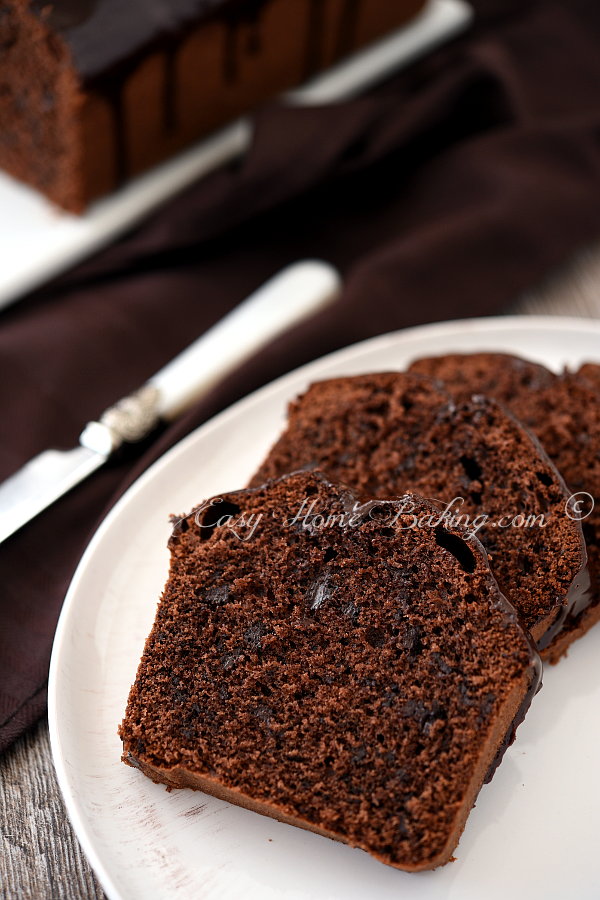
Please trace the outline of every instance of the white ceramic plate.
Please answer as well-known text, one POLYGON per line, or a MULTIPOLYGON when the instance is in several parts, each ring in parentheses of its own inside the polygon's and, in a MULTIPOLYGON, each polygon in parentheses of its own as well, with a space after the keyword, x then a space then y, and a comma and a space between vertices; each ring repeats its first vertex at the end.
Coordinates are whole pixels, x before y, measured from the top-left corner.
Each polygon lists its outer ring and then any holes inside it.
MULTIPOLYGON (((247 150, 252 138, 251 119, 244 118, 129 183, 125 187, 95 204, 82 216, 70 215, 53 206, 40 194, 0 171, 0 307, 9 303, 85 258, 117 237, 174 194, 247 150)), ((350 57, 283 99, 305 105, 340 101, 363 91, 467 27, 473 16, 472 7, 464 0, 429 0, 427 7, 410 24, 350 57)))
POLYGON ((70 816, 83 847, 110 898, 124 900, 188 900, 266 900, 270 898, 336 900, 401 900, 504 900, 508 897, 530 900, 596 900, 600 895, 600 761, 600 626, 575 645, 561 665, 546 672, 544 686, 491 784, 483 788, 455 855, 458 860, 434 872, 411 875, 383 866, 365 853, 189 790, 169 792, 120 762, 121 746, 116 732, 167 571, 168 514, 184 512, 209 495, 243 486, 281 429, 287 401, 317 378, 399 368, 418 355, 492 348, 527 355, 554 368, 600 357, 600 322, 544 317, 512 317, 449 323, 408 330, 361 343, 312 363, 251 395, 191 434, 147 471, 112 510, 89 545, 68 592, 55 640, 50 679, 50 726, 55 765, 70 816))

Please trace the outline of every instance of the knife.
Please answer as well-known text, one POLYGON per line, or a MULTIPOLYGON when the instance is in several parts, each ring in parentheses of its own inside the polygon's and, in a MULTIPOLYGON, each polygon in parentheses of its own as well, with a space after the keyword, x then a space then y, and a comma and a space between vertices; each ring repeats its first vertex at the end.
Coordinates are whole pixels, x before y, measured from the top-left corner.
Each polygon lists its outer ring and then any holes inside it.
POLYGON ((341 277, 331 265, 317 260, 307 260, 289 266, 271 279, 152 377, 138 390, 106 410, 98 420, 87 424, 80 436, 78 446, 67 451, 48 450, 36 456, 0 486, 0 543, 104 464, 122 445, 140 441, 149 435, 159 423, 173 421, 228 374, 280 334, 337 299, 341 290, 341 277))

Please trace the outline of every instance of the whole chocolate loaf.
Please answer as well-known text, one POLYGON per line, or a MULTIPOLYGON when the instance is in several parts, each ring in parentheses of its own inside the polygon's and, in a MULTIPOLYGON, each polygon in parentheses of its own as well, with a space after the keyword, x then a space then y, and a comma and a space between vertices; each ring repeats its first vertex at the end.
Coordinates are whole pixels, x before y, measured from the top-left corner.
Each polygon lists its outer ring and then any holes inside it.
POLYGON ((129 177, 152 166, 202 136, 275 95, 296 85, 358 48, 401 25, 425 4, 422 0, 172 0, 8 0, 0 5, 0 166, 70 211, 81 211, 93 199, 109 192, 129 177))

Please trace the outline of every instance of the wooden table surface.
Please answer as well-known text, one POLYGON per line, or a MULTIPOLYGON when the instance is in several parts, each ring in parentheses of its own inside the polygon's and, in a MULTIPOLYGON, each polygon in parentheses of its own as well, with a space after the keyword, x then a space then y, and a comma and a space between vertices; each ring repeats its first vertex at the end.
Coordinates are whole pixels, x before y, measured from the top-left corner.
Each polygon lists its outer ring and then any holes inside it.
MULTIPOLYGON (((42 722, 12 747, 0 760, 0 834, 3 844, 0 856, 0 900, 99 900, 105 896, 81 850, 66 815, 55 777, 50 752, 47 723, 42 722)), ((519 302, 508 313, 584 316, 600 318, 600 244, 583 253, 519 302)))

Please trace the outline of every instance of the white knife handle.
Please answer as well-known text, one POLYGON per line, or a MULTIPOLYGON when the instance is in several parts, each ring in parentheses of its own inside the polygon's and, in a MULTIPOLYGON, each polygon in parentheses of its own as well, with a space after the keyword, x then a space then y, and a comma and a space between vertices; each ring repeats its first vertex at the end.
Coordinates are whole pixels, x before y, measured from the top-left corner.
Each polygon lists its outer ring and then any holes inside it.
POLYGON ((335 268, 323 261, 307 260, 289 266, 271 279, 146 382, 158 392, 157 411, 161 419, 171 421, 188 408, 216 383, 280 334, 335 300, 340 295, 341 279, 335 268))
POLYGON ((138 442, 152 432, 160 420, 171 421, 188 408, 216 383, 280 334, 333 301, 340 295, 341 277, 331 265, 317 260, 307 260, 290 266, 271 279, 151 378, 138 390, 119 401, 104 412, 98 421, 88 423, 80 436, 80 444, 106 458, 124 443, 138 442))

